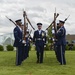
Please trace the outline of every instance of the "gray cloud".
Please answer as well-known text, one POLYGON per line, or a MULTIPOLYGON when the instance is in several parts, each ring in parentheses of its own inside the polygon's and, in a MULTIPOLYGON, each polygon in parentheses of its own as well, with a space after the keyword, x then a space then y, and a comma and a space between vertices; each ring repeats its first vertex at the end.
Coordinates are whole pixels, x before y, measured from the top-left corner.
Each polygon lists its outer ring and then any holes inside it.
POLYGON ((44 8, 40 6, 37 6, 35 7, 26 8, 26 9, 36 12, 34 11, 39 12, 43 12, 47 9, 44 9, 44 8))
MULTIPOLYGON (((10 31, 11 32, 12 32, 11 28, 12 30, 15 26, 4 16, 7 16, 13 20, 14 21, 17 19, 21 18, 23 21, 23 9, 25 9, 30 20, 34 27, 37 29, 36 23, 38 22, 42 22, 43 24, 43 29, 45 29, 48 25, 49 27, 49 25, 53 20, 53 14, 55 11, 55 7, 57 8, 57 12, 60 14, 57 20, 58 21, 60 19, 64 20, 70 13, 70 16, 68 20, 67 20, 65 25, 67 30, 67 33, 75 33, 74 29, 75 31, 74 25, 75 27, 75 18, 74 20, 75 12, 75 0, 68 0, 70 1, 66 0, 36 0, 38 1, 34 0, 0 0, 0 32, 3 33, 1 32, 5 33, 10 31), (9 30, 8 28, 9 26, 9 30), (3 30, 4 29, 6 30, 3 30)), ((31 29, 30 25, 29 28, 31 29)))

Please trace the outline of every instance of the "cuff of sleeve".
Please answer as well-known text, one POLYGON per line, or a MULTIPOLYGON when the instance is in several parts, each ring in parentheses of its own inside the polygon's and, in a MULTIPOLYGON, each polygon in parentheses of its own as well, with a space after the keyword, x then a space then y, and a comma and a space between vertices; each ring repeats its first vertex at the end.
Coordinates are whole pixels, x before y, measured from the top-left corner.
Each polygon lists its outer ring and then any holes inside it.
POLYGON ((21 40, 21 38, 19 42, 23 41, 21 40))

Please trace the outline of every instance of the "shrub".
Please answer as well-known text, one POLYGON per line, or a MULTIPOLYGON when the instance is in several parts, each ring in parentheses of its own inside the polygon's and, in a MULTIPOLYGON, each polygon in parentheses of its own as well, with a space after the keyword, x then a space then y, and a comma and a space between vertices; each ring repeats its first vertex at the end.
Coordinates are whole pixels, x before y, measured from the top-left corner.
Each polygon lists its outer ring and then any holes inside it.
POLYGON ((66 50, 75 50, 75 46, 74 44, 71 48, 69 45, 66 45, 66 50))
POLYGON ((73 47, 73 50, 75 50, 75 44, 73 47))
POLYGON ((67 44, 66 46, 66 50, 69 50, 69 46, 67 44))
POLYGON ((0 47, 0 51, 4 51, 4 48, 1 44, 0 47))
POLYGON ((14 49, 14 47, 10 45, 7 45, 6 47, 7 51, 13 51, 14 49))
POLYGON ((46 51, 50 50, 50 44, 46 44, 46 47, 44 48, 46 51))

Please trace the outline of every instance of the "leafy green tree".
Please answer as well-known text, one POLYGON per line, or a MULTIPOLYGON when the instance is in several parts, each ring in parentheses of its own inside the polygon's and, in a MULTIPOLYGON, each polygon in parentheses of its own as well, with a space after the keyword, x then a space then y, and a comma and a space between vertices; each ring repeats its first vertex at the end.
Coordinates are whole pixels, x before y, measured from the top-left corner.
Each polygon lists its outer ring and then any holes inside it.
POLYGON ((2 45, 0 45, 0 51, 3 51, 4 49, 2 45))

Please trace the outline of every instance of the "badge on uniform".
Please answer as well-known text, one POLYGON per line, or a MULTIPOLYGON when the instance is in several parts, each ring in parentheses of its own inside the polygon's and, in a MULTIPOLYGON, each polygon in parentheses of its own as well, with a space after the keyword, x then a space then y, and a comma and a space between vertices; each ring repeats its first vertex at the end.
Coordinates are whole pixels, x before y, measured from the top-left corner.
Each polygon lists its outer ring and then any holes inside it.
POLYGON ((45 35, 43 31, 42 33, 42 37, 46 36, 45 35))

